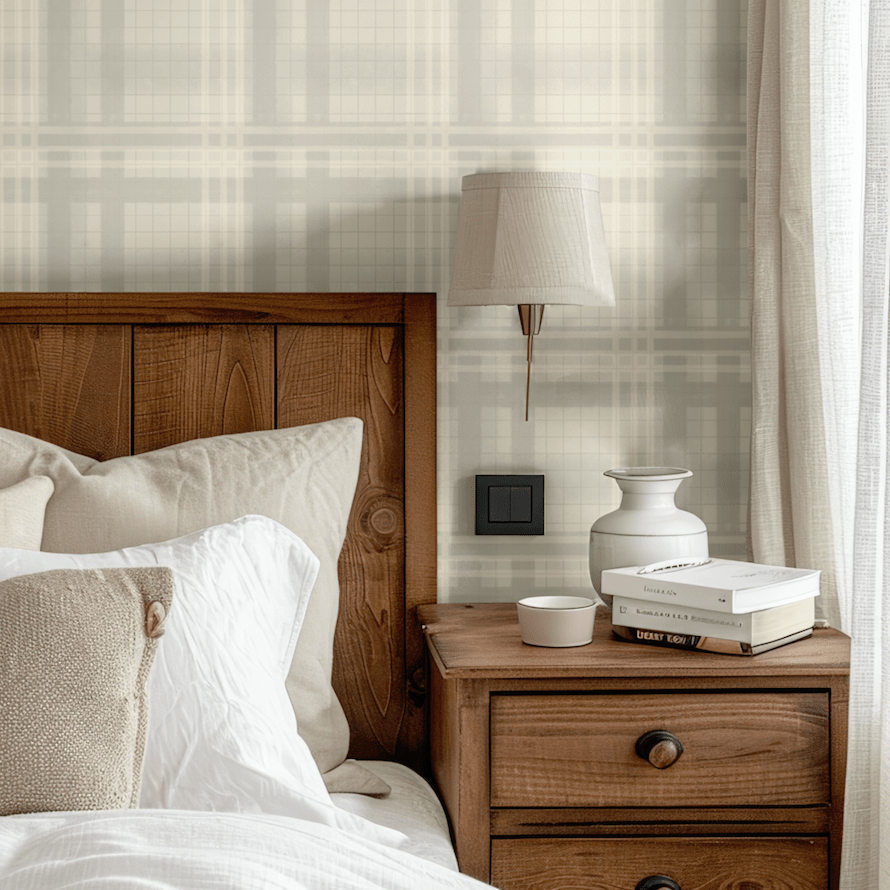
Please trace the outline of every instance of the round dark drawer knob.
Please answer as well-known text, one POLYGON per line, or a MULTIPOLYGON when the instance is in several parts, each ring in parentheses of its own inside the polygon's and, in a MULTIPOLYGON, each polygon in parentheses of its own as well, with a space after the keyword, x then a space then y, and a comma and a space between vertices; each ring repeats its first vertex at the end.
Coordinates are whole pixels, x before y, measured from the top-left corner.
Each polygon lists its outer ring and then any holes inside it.
POLYGON ((683 745, 675 735, 665 730, 653 730, 643 734, 637 741, 635 745, 636 754, 641 758, 648 761, 655 768, 664 769, 673 765, 683 753, 683 745))
POLYGON ((682 890, 679 884, 670 878, 662 875, 655 875, 645 878, 639 882, 634 890, 682 890))

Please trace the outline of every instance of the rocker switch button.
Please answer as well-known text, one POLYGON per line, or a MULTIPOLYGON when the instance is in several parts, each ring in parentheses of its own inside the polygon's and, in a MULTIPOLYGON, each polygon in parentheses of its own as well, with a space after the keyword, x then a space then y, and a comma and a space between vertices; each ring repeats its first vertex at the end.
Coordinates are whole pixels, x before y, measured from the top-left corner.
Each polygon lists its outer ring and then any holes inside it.
POLYGON ((511 498, 510 493, 512 489, 508 486, 490 486, 488 490, 489 511, 488 522, 509 522, 511 513, 511 498))
POLYGON ((489 522, 531 522, 532 514, 532 499, 530 486, 489 486, 489 522))
POLYGON ((511 493, 510 504, 510 521, 515 522, 531 522, 532 516, 532 499, 530 486, 515 486, 510 489, 511 493))

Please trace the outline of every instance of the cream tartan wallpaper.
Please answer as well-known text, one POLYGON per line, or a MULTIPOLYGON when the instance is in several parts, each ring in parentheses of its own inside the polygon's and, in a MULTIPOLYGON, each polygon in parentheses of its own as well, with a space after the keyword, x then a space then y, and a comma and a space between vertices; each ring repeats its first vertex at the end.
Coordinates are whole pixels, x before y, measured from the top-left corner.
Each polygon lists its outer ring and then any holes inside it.
POLYGON ((534 591, 588 592, 587 541, 590 522, 618 504, 617 488, 601 472, 618 465, 667 464, 693 469, 677 501, 705 519, 715 555, 744 557, 750 408, 750 369, 746 275, 745 0, 57 0, 0 0, 2 158, 1 285, 4 290, 407 290, 439 293, 439 583, 441 600, 513 599, 534 591), (514 308, 445 308, 463 174, 507 170, 581 171, 598 175, 617 297, 615 309, 549 308, 535 350, 530 421, 524 422, 525 349, 514 308), (473 533, 473 478, 476 473, 543 473, 546 477, 546 534, 542 537, 476 537, 473 533))

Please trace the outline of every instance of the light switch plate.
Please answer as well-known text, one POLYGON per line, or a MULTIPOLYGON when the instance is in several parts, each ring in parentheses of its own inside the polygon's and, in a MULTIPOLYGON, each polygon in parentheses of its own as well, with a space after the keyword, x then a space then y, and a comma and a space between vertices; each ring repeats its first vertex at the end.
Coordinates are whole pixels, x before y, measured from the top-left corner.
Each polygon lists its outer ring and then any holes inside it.
POLYGON ((476 535, 544 535, 544 475, 476 475, 475 501, 476 505, 475 530, 476 535))

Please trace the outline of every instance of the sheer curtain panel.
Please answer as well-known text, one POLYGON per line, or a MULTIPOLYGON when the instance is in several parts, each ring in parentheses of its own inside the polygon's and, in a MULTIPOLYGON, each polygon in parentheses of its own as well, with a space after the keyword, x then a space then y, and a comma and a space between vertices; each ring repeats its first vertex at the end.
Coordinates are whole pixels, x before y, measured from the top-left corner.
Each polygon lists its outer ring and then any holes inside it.
POLYGON ((823 569, 822 614, 852 636, 851 700, 842 882, 844 890, 890 890, 890 595, 890 500, 887 496, 890 457, 888 385, 888 304, 890 297, 890 0, 749 0, 749 203, 754 400, 749 531, 752 559, 823 569))

